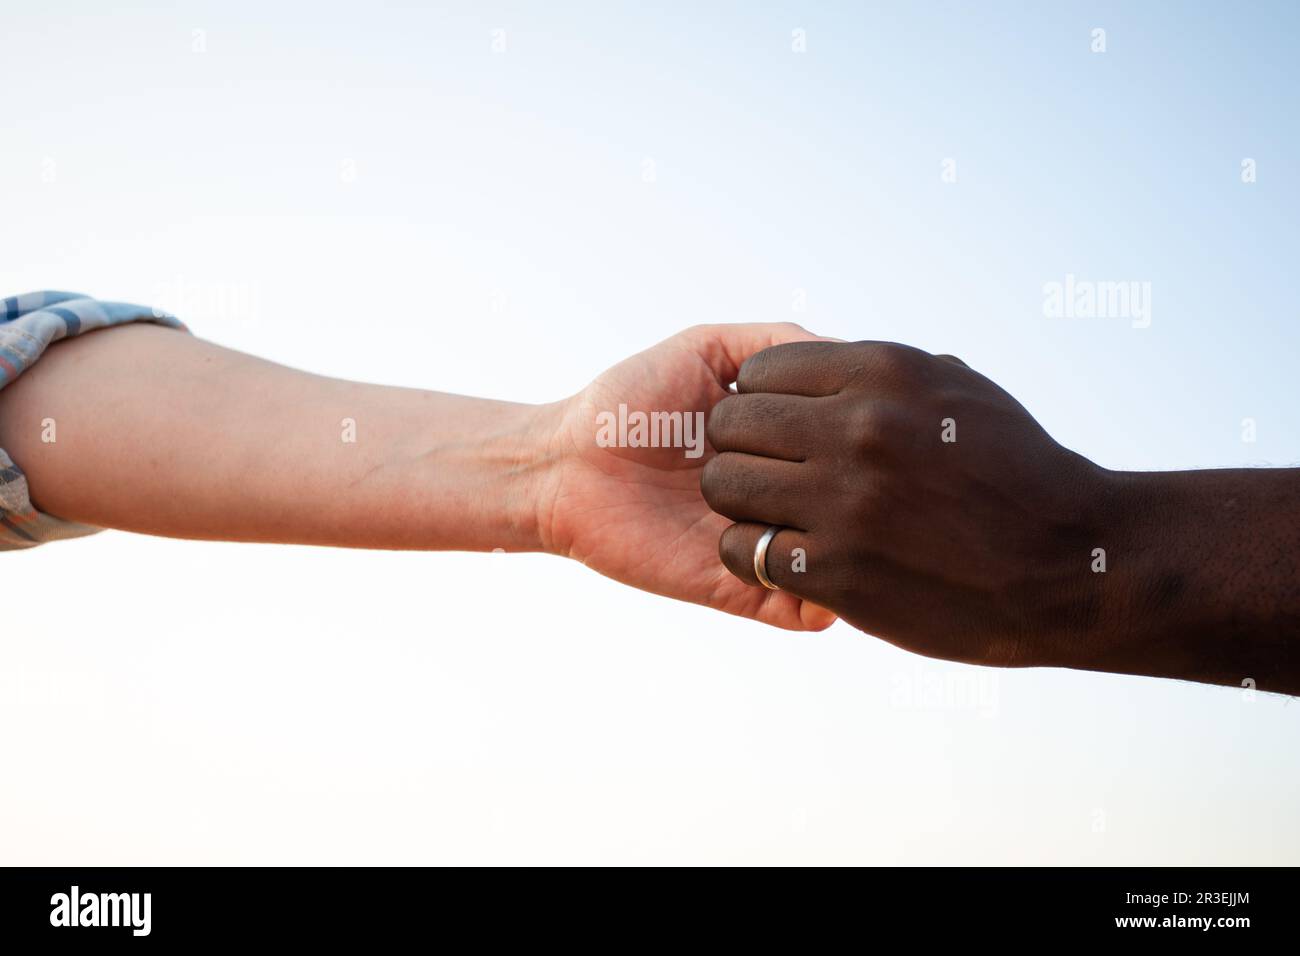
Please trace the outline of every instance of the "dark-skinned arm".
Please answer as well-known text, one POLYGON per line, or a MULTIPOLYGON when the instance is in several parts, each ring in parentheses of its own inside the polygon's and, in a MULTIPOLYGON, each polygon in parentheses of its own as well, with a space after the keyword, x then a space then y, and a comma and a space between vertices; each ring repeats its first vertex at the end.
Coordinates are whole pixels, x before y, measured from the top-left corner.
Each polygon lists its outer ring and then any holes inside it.
POLYGON ((1102 468, 1056 443, 1012 396, 958 360, 891 343, 811 343, 781 345, 753 356, 738 373, 738 392, 714 408, 707 433, 719 453, 706 468, 701 489, 713 509, 736 522, 720 536, 721 560, 738 577, 755 586, 754 546, 767 526, 781 525, 768 554, 767 575, 781 588, 830 609, 862 630, 923 655, 996 666, 1054 666, 1183 679, 1300 695, 1300 470, 1248 469, 1163 473, 1116 472, 1102 468))

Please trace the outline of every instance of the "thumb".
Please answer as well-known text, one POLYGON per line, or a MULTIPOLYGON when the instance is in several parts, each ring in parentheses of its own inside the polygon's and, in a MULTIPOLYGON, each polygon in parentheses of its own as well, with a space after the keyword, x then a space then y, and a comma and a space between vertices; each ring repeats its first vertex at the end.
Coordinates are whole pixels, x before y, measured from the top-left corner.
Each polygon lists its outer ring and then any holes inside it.
POLYGON ((699 325, 686 330, 675 337, 703 359, 724 389, 735 382, 741 365, 751 356, 769 347, 785 343, 811 341, 842 341, 817 335, 794 322, 776 323, 748 323, 699 325))

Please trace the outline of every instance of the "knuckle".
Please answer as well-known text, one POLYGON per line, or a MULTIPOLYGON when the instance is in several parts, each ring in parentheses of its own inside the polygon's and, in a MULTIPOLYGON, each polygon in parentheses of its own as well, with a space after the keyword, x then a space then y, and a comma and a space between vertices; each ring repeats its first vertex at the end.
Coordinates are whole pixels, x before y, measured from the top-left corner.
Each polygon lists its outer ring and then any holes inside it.
POLYGON ((873 451, 878 450, 888 444, 894 432, 894 424, 888 413, 876 402, 858 402, 848 412, 848 429, 857 448, 873 451))
POLYGON ((905 383, 914 379, 917 373, 922 353, 917 349, 897 343, 883 342, 871 344, 867 357, 871 370, 874 375, 894 383, 905 383))
POLYGON ((709 341, 716 336, 717 325, 705 323, 696 323, 683 330, 675 337, 687 343, 698 345, 709 341))

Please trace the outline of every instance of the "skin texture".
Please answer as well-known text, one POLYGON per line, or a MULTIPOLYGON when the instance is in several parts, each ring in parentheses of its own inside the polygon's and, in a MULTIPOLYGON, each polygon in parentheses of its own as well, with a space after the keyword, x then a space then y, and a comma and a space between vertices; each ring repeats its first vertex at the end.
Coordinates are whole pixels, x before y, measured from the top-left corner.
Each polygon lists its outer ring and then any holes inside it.
POLYGON ((997 666, 1059 666, 1171 677, 1300 694, 1300 472, 1277 469, 1138 474, 1108 471, 1056 443, 1014 398, 959 360, 887 342, 783 344, 750 357, 738 373, 737 394, 717 404, 708 424, 709 439, 719 453, 704 470, 702 492, 713 509, 735 522, 719 538, 721 560, 738 578, 755 587, 754 544, 769 525, 783 526, 768 550, 767 575, 781 588, 832 610, 856 627, 926 656, 997 666))
POLYGON ((544 550, 572 557, 605 575, 655 593, 698 603, 788 629, 820 630, 834 622, 834 616, 792 594, 755 591, 734 578, 718 563, 716 541, 728 523, 709 509, 700 492, 700 477, 713 452, 707 449, 699 459, 686 456, 681 448, 601 447, 597 442, 597 415, 625 404, 632 410, 686 410, 706 413, 730 394, 729 387, 746 357, 777 342, 813 340, 814 336, 795 324, 710 325, 694 327, 613 367, 563 405, 551 459, 556 462, 541 498, 550 508, 540 519, 544 550))
POLYGON ((395 549, 545 551, 566 555, 630 586, 794 629, 823 629, 834 617, 791 594, 758 593, 730 576, 717 562, 716 540, 727 522, 709 510, 699 492, 699 475, 710 454, 688 460, 680 448, 599 448, 594 414, 609 408, 708 412, 725 395, 745 357, 774 344, 814 338, 794 324, 697 326, 619 364, 572 398, 544 405, 523 405, 332 379, 290 369, 170 329, 140 324, 92 332, 54 345, 36 365, 0 393, 0 443, 27 475, 34 504, 47 513, 97 526, 174 537, 395 549), (42 442, 45 418, 56 421, 57 441, 42 442), (345 441, 345 419, 354 423, 355 441, 345 441))

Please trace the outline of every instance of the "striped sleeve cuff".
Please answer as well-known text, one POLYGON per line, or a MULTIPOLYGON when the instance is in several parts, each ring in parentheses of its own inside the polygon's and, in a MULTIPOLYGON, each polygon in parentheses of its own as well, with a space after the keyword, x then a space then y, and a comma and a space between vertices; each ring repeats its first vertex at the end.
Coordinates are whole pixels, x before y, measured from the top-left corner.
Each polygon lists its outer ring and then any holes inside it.
MULTIPOLYGON (((173 316, 155 309, 115 302, 105 302, 74 293, 43 291, 0 299, 0 390, 5 387, 35 363, 53 342, 91 330, 137 321, 146 321, 184 330, 186 326, 173 316)), ((0 447, 0 550, 13 550, 33 547, 43 542, 91 534, 101 529, 68 521, 38 511, 31 503, 26 475, 0 447)))

